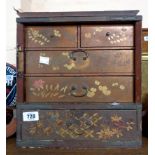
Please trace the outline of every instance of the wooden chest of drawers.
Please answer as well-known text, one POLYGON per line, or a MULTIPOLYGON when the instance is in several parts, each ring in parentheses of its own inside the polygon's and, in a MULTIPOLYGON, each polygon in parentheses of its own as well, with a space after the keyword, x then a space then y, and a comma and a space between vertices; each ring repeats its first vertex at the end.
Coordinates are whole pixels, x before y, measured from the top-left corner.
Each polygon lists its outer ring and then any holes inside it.
POLYGON ((17 85, 17 112, 18 116, 17 141, 17 146, 28 147, 63 147, 67 148, 74 147, 82 148, 101 147, 136 147, 141 146, 141 21, 142 17, 136 15, 138 11, 104 11, 102 12, 83 12, 49 13, 19 13, 20 18, 17 18, 17 66, 18 70, 17 85))

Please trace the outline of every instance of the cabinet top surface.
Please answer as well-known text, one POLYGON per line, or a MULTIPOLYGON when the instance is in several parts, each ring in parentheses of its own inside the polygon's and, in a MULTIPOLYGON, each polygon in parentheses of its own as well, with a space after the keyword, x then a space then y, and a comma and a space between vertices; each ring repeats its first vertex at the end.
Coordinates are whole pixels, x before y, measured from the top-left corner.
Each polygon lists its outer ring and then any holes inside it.
POLYGON ((138 21, 142 20, 142 16, 141 15, 137 15, 139 11, 137 10, 120 10, 122 11, 117 10, 114 11, 91 11, 67 12, 21 12, 17 11, 18 16, 17 21, 19 23, 31 23, 36 22, 34 23, 44 22, 42 23, 51 22, 88 22, 95 21, 93 22, 104 21, 102 22, 107 21, 138 21))

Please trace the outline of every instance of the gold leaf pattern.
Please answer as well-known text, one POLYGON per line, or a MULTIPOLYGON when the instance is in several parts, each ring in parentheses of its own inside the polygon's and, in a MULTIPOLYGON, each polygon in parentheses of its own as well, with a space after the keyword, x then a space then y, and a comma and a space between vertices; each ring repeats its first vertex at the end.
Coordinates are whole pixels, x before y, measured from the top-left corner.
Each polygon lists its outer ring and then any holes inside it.
POLYGON ((50 98, 54 97, 59 96, 59 98, 61 98, 65 97, 65 93, 68 87, 66 86, 65 86, 61 88, 60 89, 60 85, 58 83, 54 86, 51 84, 45 84, 45 81, 44 84, 43 82, 44 86, 42 86, 42 82, 41 80, 37 80, 37 83, 35 80, 35 88, 33 87, 30 88, 30 90, 32 93, 32 95, 37 96, 44 98, 50 97, 50 98), (37 85, 37 89, 36 87, 37 85))
POLYGON ((85 38, 90 39, 91 37, 91 33, 85 33, 85 38))
POLYGON ((100 82, 97 80, 95 80, 95 85, 100 85, 100 82))
POLYGON ((53 71, 56 71, 60 69, 58 66, 54 66, 52 67, 53 71))
POLYGON ((50 42, 51 41, 47 39, 44 35, 39 32, 39 30, 35 30, 34 28, 30 28, 28 31, 28 38, 30 39, 35 43, 37 43, 41 45, 41 46, 45 44, 50 42))
POLYGON ((53 32, 55 37, 61 37, 61 34, 59 30, 54 29, 53 32))
POLYGON ((97 133, 99 139, 109 139, 113 137, 114 136, 114 132, 109 128, 111 127, 107 127, 103 129, 98 132, 97 133))
POLYGON ((95 92, 88 91, 87 93, 87 97, 91 97, 90 98, 95 96, 95 92))
POLYGON ((87 138, 94 138, 94 134, 93 136, 94 130, 86 130, 84 134, 84 137, 87 138))
POLYGON ((135 125, 135 123, 133 122, 127 122, 126 125, 127 123, 127 128, 126 126, 127 131, 133 130, 133 125, 135 125))
POLYGON ((29 132, 32 136, 33 135, 36 133, 37 128, 36 127, 31 127, 33 128, 30 128, 29 132))
POLYGON ((97 27, 96 30, 96 32, 102 32, 103 30, 103 28, 101 27, 97 27))
MULTIPOLYGON (((62 98, 66 96, 71 95, 70 93, 66 93, 66 91, 68 87, 69 86, 64 86, 62 87, 57 83, 55 86, 51 84, 45 84, 45 81, 44 81, 40 79, 41 80, 37 80, 33 83, 33 87, 30 87, 30 92, 31 90, 32 95, 37 96, 41 96, 39 97, 45 98, 50 97, 50 98, 58 96, 58 98, 62 98)), ((110 96, 112 94, 112 90, 114 89, 110 89, 108 86, 101 84, 102 83, 98 80, 95 80, 94 82, 94 86, 98 86, 96 87, 98 88, 92 87, 91 88, 87 90, 87 97, 91 98, 95 96, 97 92, 98 93, 100 92, 105 96, 110 96)), ((114 87, 123 91, 124 89, 125 91, 125 86, 122 84, 117 83, 119 82, 112 82, 111 87, 111 88, 114 87)))
POLYGON ((50 127, 46 127, 43 132, 44 132, 44 134, 48 136, 49 135, 52 133, 52 128, 50 127))
POLYGON ((62 87, 60 91, 63 91, 65 93, 68 87, 66 86, 63 87, 63 89, 62 87))
POLYGON ((37 124, 37 128, 43 128, 43 126, 42 122, 38 121, 37 124))
POLYGON ((64 67, 68 69, 69 70, 73 69, 75 67, 75 63, 72 63, 68 64, 64 64, 64 67))
POLYGON ((103 94, 107 96, 111 95, 111 91, 110 89, 109 91, 107 86, 101 86, 101 84, 98 88, 103 94))
POLYGON ((118 86, 118 82, 114 82, 116 83, 112 83, 113 88, 114 86, 118 86))
POLYGON ((43 116, 45 117, 39 117, 43 119, 41 120, 40 120, 32 126, 30 124, 30 128, 25 130, 32 136, 39 135, 43 135, 48 136, 52 134, 56 134, 64 138, 72 138, 74 139, 80 137, 87 138, 93 138, 103 140, 108 140, 114 138, 119 138, 124 136, 126 131, 126 133, 132 131, 135 124, 134 122, 130 121, 131 122, 125 121, 123 120, 122 116, 121 116, 117 114, 112 114, 109 118, 111 119, 106 118, 106 123, 103 124, 102 122, 105 122, 104 119, 103 115, 100 114, 96 112, 97 113, 86 113, 84 112, 81 117, 69 112, 64 115, 60 115, 59 111, 49 111, 43 116), (67 121, 71 119, 72 124, 71 122, 70 126, 66 125, 66 121, 67 121), (47 119, 49 123, 46 123, 46 125, 43 124, 45 118, 46 119, 47 119), (72 120, 76 120, 77 121, 72 121, 72 120))
POLYGON ((122 119, 122 117, 117 115, 113 115, 112 117, 111 115, 111 121, 114 122, 120 122, 122 119))
POLYGON ((125 89, 125 86, 124 85, 120 85, 120 89, 123 90, 125 89))
POLYGON ((62 52, 63 57, 64 56, 68 56, 70 54, 67 52, 62 52))
POLYGON ((92 88, 94 87, 90 88, 90 91, 95 92, 97 91, 96 88, 92 88))
POLYGON ((125 31, 121 31, 120 34, 116 33, 110 33, 110 34, 107 38, 110 42, 112 44, 116 44, 124 41, 127 40, 126 33, 125 31))

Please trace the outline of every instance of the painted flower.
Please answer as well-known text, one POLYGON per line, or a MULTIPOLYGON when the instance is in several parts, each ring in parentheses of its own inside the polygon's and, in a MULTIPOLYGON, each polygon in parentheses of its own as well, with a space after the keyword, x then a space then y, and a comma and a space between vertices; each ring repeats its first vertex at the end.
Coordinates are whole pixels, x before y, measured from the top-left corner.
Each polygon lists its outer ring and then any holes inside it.
POLYGON ((91 33, 85 33, 85 38, 86 38, 90 39, 91 37, 91 33))
POLYGON ((114 136, 112 135, 116 134, 108 127, 105 128, 101 130, 99 131, 101 132, 97 132, 99 140, 100 139, 108 139, 112 137, 114 136))
POLYGON ((86 130, 84 134, 85 138, 90 138, 88 137, 93 138, 94 137, 93 133, 95 132, 92 130, 86 130))
POLYGON ((45 82, 46 81, 44 81, 41 79, 39 80, 34 81, 33 86, 36 88, 42 88, 42 90, 45 82))
POLYGON ((92 88, 94 87, 90 88, 91 93, 92 92, 96 92, 96 88, 92 88))
POLYGON ((120 85, 120 89, 123 90, 125 89, 125 86, 124 85, 120 85))
POLYGON ((114 122, 118 122, 122 121, 122 117, 117 115, 113 115, 115 116, 111 116, 111 121, 114 122))
POLYGON ((54 32, 54 36, 59 37, 61 37, 61 34, 59 30, 54 29, 53 32, 54 32))
POLYGON ((95 31, 99 32, 103 31, 103 28, 101 27, 99 27, 95 29, 97 30, 95 31))
POLYGON ((100 85, 100 81, 96 80, 95 79, 95 84, 98 85, 100 85))
POLYGON ((95 92, 88 91, 87 96, 87 97, 91 97, 90 98, 94 96, 95 96, 95 92))
POLYGON ((112 130, 115 136, 118 138, 122 137, 123 135, 122 131, 116 128, 113 128, 112 130))
POLYGON ((114 82, 116 83, 112 83, 113 88, 114 86, 118 86, 118 82, 114 82))

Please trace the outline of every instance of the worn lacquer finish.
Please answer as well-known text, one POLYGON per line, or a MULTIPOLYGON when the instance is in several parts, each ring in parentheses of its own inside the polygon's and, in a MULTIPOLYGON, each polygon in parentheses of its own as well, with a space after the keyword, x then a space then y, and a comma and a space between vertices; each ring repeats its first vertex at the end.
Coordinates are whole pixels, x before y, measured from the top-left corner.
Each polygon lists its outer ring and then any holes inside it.
POLYGON ((27 26, 25 30, 25 45, 27 48, 38 47, 77 47, 77 27, 75 26, 27 26))
POLYGON ((84 25, 82 26, 81 27, 81 47, 105 47, 105 46, 109 47, 116 46, 134 46, 134 39, 133 37, 134 33, 134 29, 132 25, 84 25))
POLYGON ((84 101, 91 102, 133 102, 133 77, 114 77, 108 76, 106 77, 58 77, 54 78, 48 77, 28 77, 24 80, 26 80, 26 86, 25 84, 26 92, 26 102, 57 102, 55 101, 64 102, 80 102, 80 103, 84 101))
POLYGON ((136 147, 141 146, 141 106, 137 103, 140 103, 141 91, 141 72, 141 42, 141 16, 137 16, 135 11, 110 11, 106 12, 94 12, 54 13, 20 13, 21 17, 17 19, 18 24, 17 29, 18 33, 17 42, 17 59, 18 63, 17 68, 18 72, 17 81, 18 92, 17 97, 17 145, 24 147, 61 147, 70 148, 74 147, 83 148, 114 147, 136 147), (29 120, 25 120, 27 111, 34 117, 29 120))
MULTIPOLYGON (((115 141, 113 142, 122 141, 127 141, 125 140, 131 141, 136 140, 137 136, 136 134, 137 130, 136 110, 84 110, 79 110, 38 110, 39 116, 39 120, 34 122, 26 122, 22 121, 22 139, 25 140, 74 140, 86 140, 84 141, 90 140, 94 140, 102 142, 106 142, 115 141)), ((24 110, 21 112, 28 112, 28 110, 24 110)))
POLYGON ((54 73, 123 73, 133 73, 133 58, 134 53, 133 50, 72 50, 68 51, 27 51, 26 54, 26 73, 32 74, 35 73, 49 73, 47 74, 54 73))

